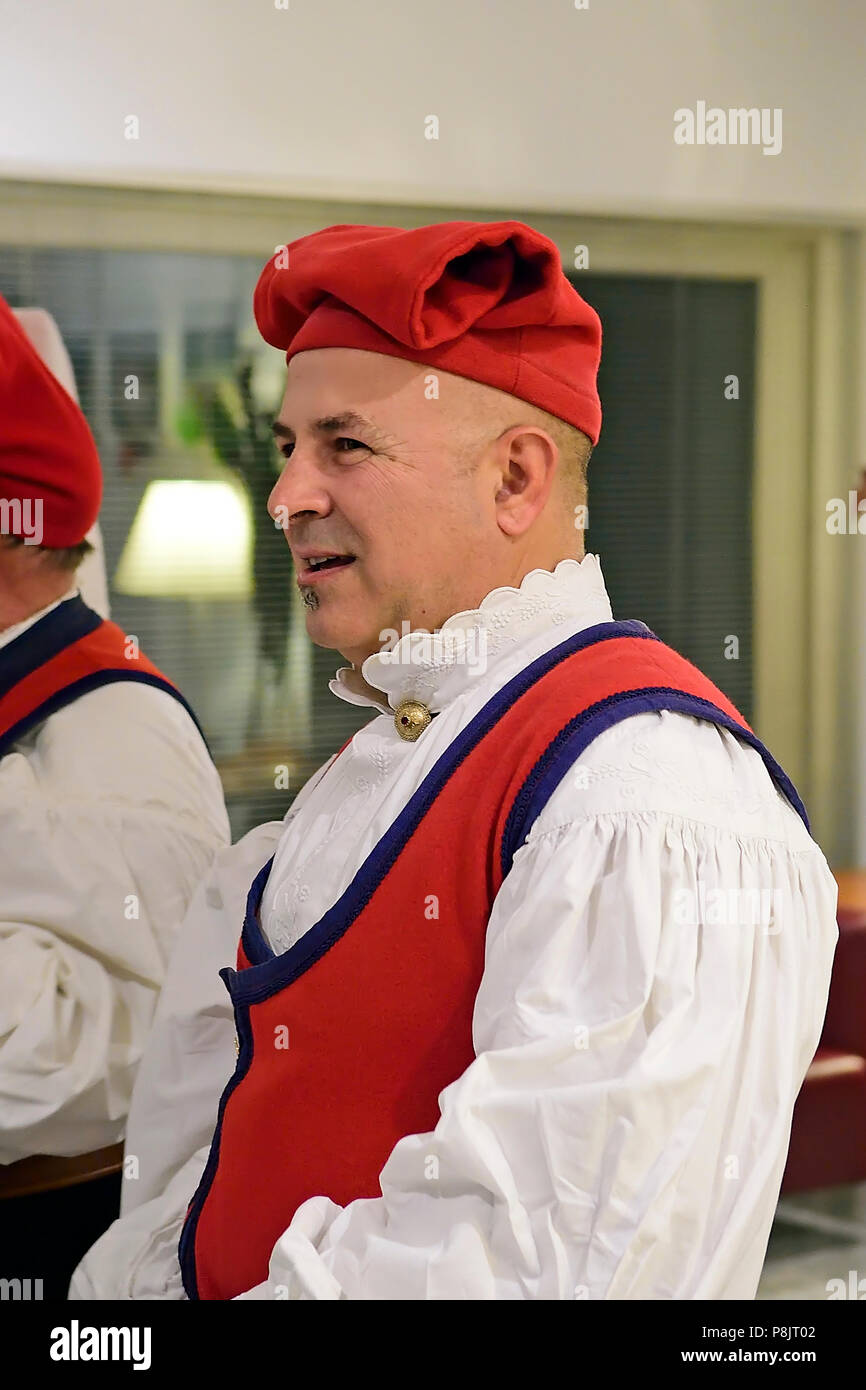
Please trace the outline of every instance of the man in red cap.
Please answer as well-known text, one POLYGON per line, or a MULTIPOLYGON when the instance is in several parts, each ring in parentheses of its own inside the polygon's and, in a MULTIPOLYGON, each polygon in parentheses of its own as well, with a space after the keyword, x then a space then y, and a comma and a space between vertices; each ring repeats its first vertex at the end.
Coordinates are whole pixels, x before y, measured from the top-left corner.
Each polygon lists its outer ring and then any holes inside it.
POLYGON ((87 605, 79 593, 76 570, 91 547, 86 537, 97 517, 102 487, 99 459, 87 421, 69 391, 41 358, 21 322, 69 369, 56 324, 41 310, 16 314, 0 298, 0 1215, 4 1277, 38 1279, 45 1297, 63 1297, 77 1258, 118 1211, 120 1184, 118 1142, 123 1138, 132 1087, 173 940, 194 888, 218 848, 230 839, 220 782, 192 713, 179 692, 117 627, 87 605))
POLYGON ((285 464, 269 505, 292 550, 312 640, 346 656, 331 691, 377 714, 302 789, 281 827, 262 827, 216 863, 185 923, 186 956, 170 974, 129 1122, 144 1181, 73 1279, 74 1298, 472 1299, 753 1298, 785 1164, 793 1104, 820 1035, 836 938, 835 885, 792 783, 722 692, 639 621, 614 622, 597 558, 582 551, 586 461, 599 433, 599 319, 565 278, 555 245, 521 222, 456 223, 417 228, 335 226, 282 247, 262 272, 254 303, 262 336, 286 353, 289 379, 275 431, 285 464), (195 963, 219 939, 230 1006, 195 963))

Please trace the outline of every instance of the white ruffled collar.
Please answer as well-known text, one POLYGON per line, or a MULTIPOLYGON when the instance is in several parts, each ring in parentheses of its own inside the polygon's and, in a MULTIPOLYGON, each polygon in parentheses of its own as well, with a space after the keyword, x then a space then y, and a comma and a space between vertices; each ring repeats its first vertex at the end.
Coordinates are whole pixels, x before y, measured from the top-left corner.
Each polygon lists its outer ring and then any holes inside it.
POLYGON ((456 613, 434 632, 408 631, 389 649, 370 654, 359 667, 341 667, 329 684, 330 691, 348 703, 372 706, 390 715, 404 699, 418 699, 436 714, 478 679, 486 676, 494 666, 501 666, 503 682, 542 652, 573 633, 613 618, 598 556, 588 553, 580 562, 570 557, 558 562, 553 571, 538 568, 528 572, 518 587, 504 586, 490 591, 477 608, 456 613))

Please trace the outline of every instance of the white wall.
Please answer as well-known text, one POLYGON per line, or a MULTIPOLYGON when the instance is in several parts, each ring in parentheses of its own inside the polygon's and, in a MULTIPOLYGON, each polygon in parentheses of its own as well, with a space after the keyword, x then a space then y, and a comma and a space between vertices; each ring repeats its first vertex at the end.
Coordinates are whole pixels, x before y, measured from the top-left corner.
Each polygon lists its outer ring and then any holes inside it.
POLYGON ((857 222, 866 220, 866 5, 860 0, 595 0, 582 12, 567 0, 275 0, 185 0, 38 0, 0 0, 0 174, 19 178, 170 186, 530 209, 687 215, 800 217, 857 222), (717 106, 783 108, 783 149, 775 158, 754 147, 679 147, 673 141, 673 111, 701 100, 717 106), (441 120, 439 141, 424 139, 424 118, 433 113, 441 120), (124 117, 140 119, 140 140, 124 140, 124 117))

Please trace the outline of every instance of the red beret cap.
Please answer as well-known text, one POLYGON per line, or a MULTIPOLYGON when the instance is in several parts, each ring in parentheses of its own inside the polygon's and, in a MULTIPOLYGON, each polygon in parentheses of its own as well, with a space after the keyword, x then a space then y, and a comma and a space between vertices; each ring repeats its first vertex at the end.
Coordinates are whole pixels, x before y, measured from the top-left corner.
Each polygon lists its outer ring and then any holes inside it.
POLYGON ((301 351, 330 347, 358 348, 427 364, 486 384, 530 402, 579 428, 596 444, 600 432, 601 410, 596 384, 601 344, 601 320, 565 277, 556 244, 523 222, 459 222, 410 229, 340 224, 303 237, 278 250, 264 268, 255 291, 254 308, 258 328, 267 342, 286 351, 286 361, 301 351))
MULTIPOLYGON (((82 411, 39 356, 5 300, 0 295, 0 502, 42 501, 40 544, 54 549, 78 545, 97 518, 102 492, 102 475, 95 443, 82 411)), ((4 527, 12 533, 29 534, 37 513, 7 506, 0 513, 4 527)))

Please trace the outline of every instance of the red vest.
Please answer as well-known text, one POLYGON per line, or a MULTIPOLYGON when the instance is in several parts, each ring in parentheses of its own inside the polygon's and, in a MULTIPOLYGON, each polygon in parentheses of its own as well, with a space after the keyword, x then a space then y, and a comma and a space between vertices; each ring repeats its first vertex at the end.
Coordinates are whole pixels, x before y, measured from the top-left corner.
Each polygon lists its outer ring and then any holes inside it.
POLYGON ((121 680, 142 682, 165 690, 182 704, 198 727, 194 713, 178 690, 143 653, 127 656, 130 639, 118 626, 91 610, 78 595, 60 604, 0 650, 0 758, 32 728, 85 693, 106 684, 121 680))
POLYGON ((805 812, 791 783, 725 696, 690 663, 660 642, 642 623, 604 623, 573 636, 537 660, 496 694, 447 748, 333 906, 290 950, 275 956, 260 930, 258 908, 271 863, 266 864, 251 887, 236 969, 221 972, 233 1001, 239 1041, 237 1067, 222 1096, 208 1163, 187 1215, 179 1250, 184 1286, 190 1299, 228 1299, 266 1279, 271 1250, 301 1203, 316 1194, 340 1204, 380 1196, 379 1173, 400 1137, 434 1130, 439 1118, 438 1094, 473 1062, 472 1015, 484 964, 486 926, 496 894, 539 812, 581 753, 600 732, 632 714, 667 709, 694 715, 729 729, 760 752, 771 775, 807 822, 805 812))

